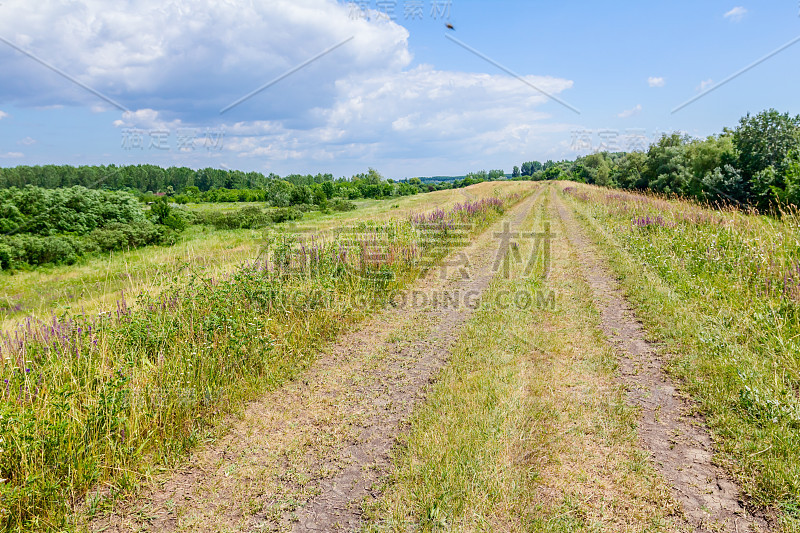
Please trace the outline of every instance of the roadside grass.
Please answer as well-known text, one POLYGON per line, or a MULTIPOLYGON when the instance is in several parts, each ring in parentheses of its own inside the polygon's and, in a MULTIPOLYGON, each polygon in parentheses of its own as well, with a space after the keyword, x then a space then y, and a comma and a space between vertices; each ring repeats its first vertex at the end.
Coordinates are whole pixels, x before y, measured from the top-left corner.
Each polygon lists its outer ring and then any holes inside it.
POLYGON ((568 201, 606 255, 652 338, 665 343, 663 351, 668 361, 667 370, 682 383, 682 389, 695 398, 713 434, 720 462, 736 477, 754 505, 776 510, 786 531, 800 530, 800 288, 800 217, 789 212, 782 219, 707 208, 688 202, 573 185, 566 188, 568 201))
MULTIPOLYGON (((538 275, 522 277, 523 262, 510 261, 510 277, 496 276, 425 401, 414 414, 397 447, 393 470, 384 484, 384 496, 364 510, 368 520, 364 531, 681 531, 675 516, 679 507, 671 499, 668 488, 650 466, 648 456, 638 446, 636 409, 626 405, 624 392, 613 379, 617 359, 599 329, 600 319, 587 284, 582 280, 562 228, 553 226, 552 271, 545 278, 541 261, 537 263, 538 275), (554 306, 546 303, 551 292, 555 295, 554 306)), ((532 213, 524 229, 541 228, 543 219, 558 220, 550 210, 546 194, 532 213)), ((529 259, 533 243, 522 242, 521 258, 529 259)))
POLYGON ((503 209, 525 196, 517 195, 471 210, 445 211, 439 225, 423 230, 406 220, 361 224, 359 241, 349 243, 335 237, 308 235, 303 239, 274 233, 267 244, 269 261, 250 262, 219 276, 190 269, 190 279, 175 277, 156 294, 141 291, 135 304, 121 297, 115 309, 99 314, 72 314, 46 321, 28 320, 0 338, 0 443, 0 531, 73 529, 69 510, 82 503, 88 490, 101 487, 84 505, 89 514, 100 512, 116 498, 132 492, 148 469, 167 466, 213 432, 215 420, 239 407, 243 401, 296 376, 315 359, 318 347, 385 302, 429 264, 421 259, 440 257, 452 245, 450 224, 468 214, 477 231, 501 215, 503 209))

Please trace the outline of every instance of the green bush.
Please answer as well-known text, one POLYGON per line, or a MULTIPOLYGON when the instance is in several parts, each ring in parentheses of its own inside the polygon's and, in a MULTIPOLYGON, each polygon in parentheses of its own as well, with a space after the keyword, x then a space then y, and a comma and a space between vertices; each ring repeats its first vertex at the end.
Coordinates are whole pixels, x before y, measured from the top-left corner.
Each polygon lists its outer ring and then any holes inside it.
POLYGON ((74 264, 84 254, 85 246, 78 238, 71 236, 50 236, 44 237, 36 235, 14 235, 3 237, 0 247, 2 247, 2 255, 0 259, 4 269, 12 269, 27 266, 35 266, 49 264, 74 264))
POLYGON ((76 235, 84 235, 98 228, 114 222, 129 223, 146 219, 143 208, 133 195, 119 191, 90 190, 79 186, 51 190, 30 186, 23 188, 0 189, 0 227, 4 231, 46 236, 68 233, 76 235))
POLYGON ((341 199, 337 199, 330 202, 329 206, 333 211, 344 212, 348 211, 352 211, 356 209, 356 204, 348 200, 341 199))
POLYGON ((157 226, 148 221, 143 221, 132 224, 123 224, 115 223, 101 229, 97 229, 88 236, 89 245, 93 245, 99 250, 105 252, 109 251, 130 249, 153 244, 157 244, 161 242, 161 234, 158 229, 157 226))
POLYGON ((272 221, 275 223, 280 223, 288 221, 292 221, 302 219, 303 215, 302 211, 294 207, 287 207, 285 208, 281 208, 274 210, 271 214, 272 221))

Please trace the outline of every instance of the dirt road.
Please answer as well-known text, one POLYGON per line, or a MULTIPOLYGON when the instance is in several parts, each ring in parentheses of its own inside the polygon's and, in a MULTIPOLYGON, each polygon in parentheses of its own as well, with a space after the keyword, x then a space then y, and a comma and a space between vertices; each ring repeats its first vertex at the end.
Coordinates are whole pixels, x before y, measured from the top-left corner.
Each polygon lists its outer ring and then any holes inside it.
MULTIPOLYGON (((448 359, 448 351, 493 276, 498 248, 493 235, 503 224, 499 221, 458 254, 470 262, 466 268, 433 269, 397 300, 397 305, 379 312, 355 331, 328 348, 304 377, 248 405, 228 435, 212 445, 196 452, 183 466, 134 504, 124 505, 90 525, 94 531, 127 531, 141 529, 157 531, 247 531, 260 530, 325 531, 350 530, 359 524, 362 502, 373 497, 373 485, 390 467, 390 452, 403 421, 424 396, 426 386, 448 359)), ((531 196, 503 217, 513 228, 522 222, 535 199, 531 196)))

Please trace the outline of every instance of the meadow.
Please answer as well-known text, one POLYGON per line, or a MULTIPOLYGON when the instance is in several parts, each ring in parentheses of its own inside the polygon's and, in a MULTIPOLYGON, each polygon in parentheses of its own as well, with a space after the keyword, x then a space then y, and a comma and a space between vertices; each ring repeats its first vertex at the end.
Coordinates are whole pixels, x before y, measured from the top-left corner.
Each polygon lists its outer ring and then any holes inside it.
MULTIPOLYGON (((526 185, 518 183, 482 183, 466 189, 451 189, 425 194, 384 200, 368 199, 354 200, 356 210, 324 213, 315 210, 305 213, 302 219, 267 228, 217 230, 207 225, 191 225, 177 237, 175 245, 155 246, 109 252, 105 255, 89 257, 72 265, 46 266, 9 273, 0 271, 0 328, 6 330, 14 326, 19 319, 29 316, 48 318, 53 314, 84 312, 99 312, 113 307, 121 294, 136 295, 142 291, 157 292, 158 288, 173 281, 178 274, 193 271, 201 271, 211 275, 227 272, 241 263, 256 257, 266 234, 272 231, 295 231, 303 233, 328 230, 337 226, 352 224, 358 221, 382 221, 407 218, 413 213, 432 209, 434 205, 446 209, 460 202, 471 201, 497 190, 510 192, 523 190, 526 185)), ((208 203, 185 205, 191 213, 216 213, 228 215, 245 208, 263 207, 263 203, 208 203)))
POLYGON ((150 247, 88 259, 84 263, 3 274, 5 297, 12 305, 0 343, 3 387, 0 405, 2 526, 6 530, 71 528, 70 510, 83 504, 90 514, 99 512, 117 498, 132 492, 151 471, 168 466, 221 429, 214 424, 251 397, 297 376, 312 362, 320 346, 376 309, 453 247, 454 225, 467 223, 477 233, 525 196, 531 187, 521 183, 484 184, 464 190, 446 191, 388 201, 362 201, 356 211, 305 216, 300 223, 274 224, 266 230, 218 230, 193 226, 172 247, 150 247))

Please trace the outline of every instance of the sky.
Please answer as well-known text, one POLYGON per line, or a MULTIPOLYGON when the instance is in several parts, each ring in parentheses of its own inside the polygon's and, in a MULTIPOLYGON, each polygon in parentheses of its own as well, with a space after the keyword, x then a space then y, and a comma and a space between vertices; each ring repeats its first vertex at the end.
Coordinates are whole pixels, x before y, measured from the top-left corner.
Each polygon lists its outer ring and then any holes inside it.
POLYGON ((569 159, 592 152, 643 149, 663 132, 680 131, 701 138, 735 126, 741 116, 770 108, 800 114, 800 6, 797 0, 657 0, 646 2, 455 0, 193 0, 70 0, 3 0, 0 4, 0 166, 47 164, 154 164, 164 166, 210 167, 281 174, 331 173, 339 178, 375 168, 388 178, 462 174, 483 169, 511 169, 525 161, 569 159))

